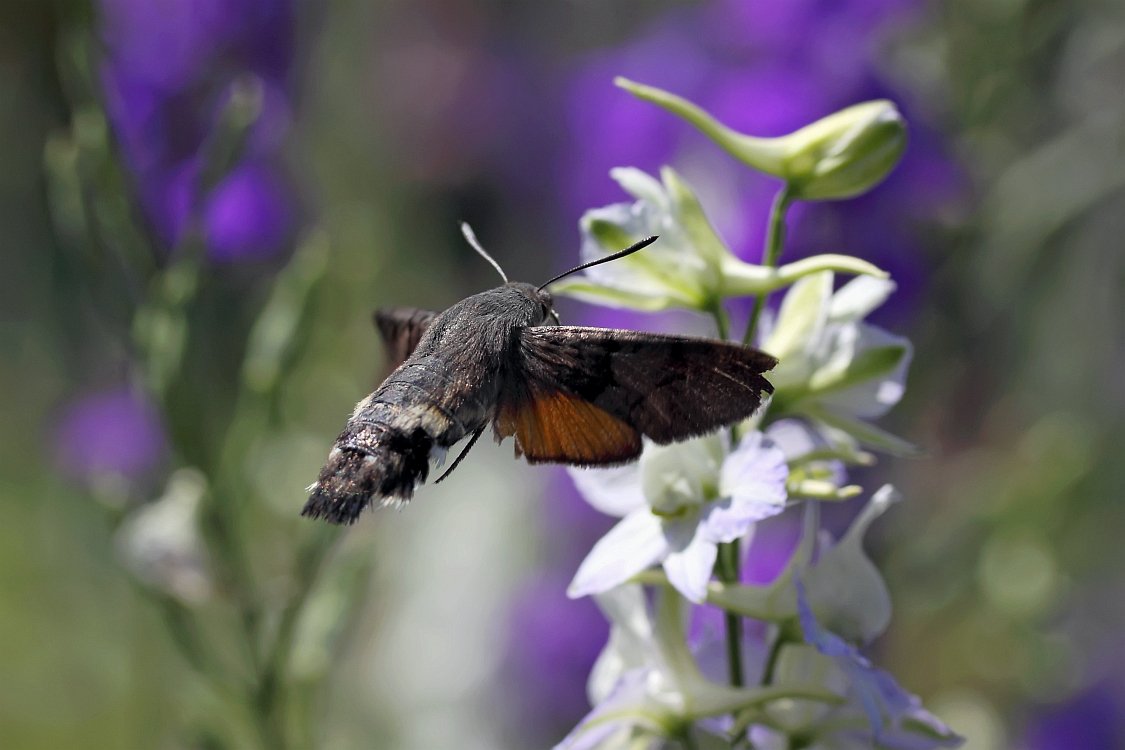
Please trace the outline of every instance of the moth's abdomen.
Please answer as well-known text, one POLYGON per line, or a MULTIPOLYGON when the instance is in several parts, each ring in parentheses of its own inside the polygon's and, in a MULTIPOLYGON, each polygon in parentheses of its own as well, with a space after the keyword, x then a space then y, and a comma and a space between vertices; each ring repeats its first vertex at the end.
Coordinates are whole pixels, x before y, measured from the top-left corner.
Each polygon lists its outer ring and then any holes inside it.
POLYGON ((396 428, 376 425, 365 425, 354 435, 350 424, 334 447, 311 492, 302 514, 313 518, 323 518, 333 523, 350 524, 377 498, 382 502, 409 499, 418 485, 428 477, 430 456, 434 444, 432 438, 421 429, 407 434, 396 428), (357 447, 357 442, 366 445, 362 450, 357 447))
POLYGON ((337 440, 301 514, 343 524, 353 523, 364 509, 373 503, 386 504, 407 501, 428 476, 431 458, 445 454, 444 450, 466 435, 466 425, 435 396, 437 390, 418 380, 392 376, 380 389, 360 403, 337 440))

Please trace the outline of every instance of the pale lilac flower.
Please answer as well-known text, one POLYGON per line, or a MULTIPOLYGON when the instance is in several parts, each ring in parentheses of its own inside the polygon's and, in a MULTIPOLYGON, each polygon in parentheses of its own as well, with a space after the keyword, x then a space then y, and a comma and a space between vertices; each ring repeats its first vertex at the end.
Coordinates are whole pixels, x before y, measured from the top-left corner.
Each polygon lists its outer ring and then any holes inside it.
MULTIPOLYGON (((823 655, 833 659, 849 680, 849 698, 866 715, 870 730, 841 729, 843 745, 825 743, 822 747, 849 746, 845 740, 868 740, 870 746, 892 750, 927 750, 959 746, 965 741, 936 717, 924 709, 919 698, 903 689, 890 674, 877 668, 859 652, 858 647, 822 627, 813 613, 802 584, 796 580, 798 614, 803 634, 807 642, 823 655)), ((849 705, 836 710, 836 714, 848 711, 849 705)))
POLYGON ((720 434, 715 434, 669 446, 648 445, 639 462, 615 469, 571 470, 571 475, 587 500, 601 511, 624 518, 596 544, 579 569, 567 593, 573 597, 608 591, 653 565, 661 564, 671 584, 694 603, 703 601, 717 554, 718 544, 746 537, 756 522, 779 513, 785 508, 788 470, 783 453, 758 431, 749 434, 729 453, 720 434))
POLYGON ((590 674, 587 691, 593 709, 554 750, 591 750, 624 746, 655 747, 669 734, 669 727, 679 723, 683 707, 683 700, 678 677, 657 637, 656 626, 648 610, 642 588, 629 584, 597 597, 598 604, 612 624, 609 640, 590 674))
POLYGON ((826 437, 824 428, 815 426, 808 421, 794 418, 784 418, 770 424, 765 433, 783 451, 790 468, 788 489, 791 499, 798 498, 822 500, 845 500, 858 495, 863 490, 858 485, 846 485, 848 477, 845 467, 845 462, 863 465, 873 462, 874 457, 862 450, 850 440, 838 439, 831 441, 826 437))
MULTIPOLYGON (((878 571, 863 551, 863 539, 870 525, 901 497, 889 484, 874 493, 869 503, 836 544, 818 532, 815 509, 806 508, 804 537, 787 570, 769 589, 785 589, 770 600, 778 617, 797 617, 807 644, 788 644, 782 649, 774 676, 774 684, 817 683, 846 698, 846 703, 835 707, 803 701, 770 708, 774 727, 815 737, 809 747, 818 750, 849 750, 872 747, 893 750, 921 750, 958 746, 963 740, 922 707, 917 697, 902 689, 889 674, 874 667, 859 649, 887 629, 891 613, 889 594, 878 571)), ((769 731, 758 730, 763 747, 771 747, 769 731)))

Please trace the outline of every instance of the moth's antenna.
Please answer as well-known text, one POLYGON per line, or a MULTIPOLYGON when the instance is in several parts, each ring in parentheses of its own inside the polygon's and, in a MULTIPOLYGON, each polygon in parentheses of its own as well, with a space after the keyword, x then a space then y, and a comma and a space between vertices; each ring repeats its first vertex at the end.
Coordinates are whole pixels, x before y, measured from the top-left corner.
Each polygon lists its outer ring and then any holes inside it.
POLYGON ((469 224, 466 222, 461 222, 461 230, 466 240, 474 250, 484 258, 487 262, 491 264, 500 275, 505 283, 508 283, 508 278, 503 270, 496 260, 491 257, 483 248, 469 224))
POLYGON ((659 237, 654 235, 644 239, 632 245, 625 249, 603 258, 598 259, 582 264, 552 278, 538 287, 539 290, 565 277, 582 270, 598 265, 616 260, 625 257, 638 251, 646 247, 656 241, 659 237))

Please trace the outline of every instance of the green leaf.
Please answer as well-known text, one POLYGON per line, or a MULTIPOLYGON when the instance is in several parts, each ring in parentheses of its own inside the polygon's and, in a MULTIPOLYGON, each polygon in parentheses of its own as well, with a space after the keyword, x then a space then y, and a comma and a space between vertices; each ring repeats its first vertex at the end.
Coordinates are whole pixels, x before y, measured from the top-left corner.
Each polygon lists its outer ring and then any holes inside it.
POLYGON ((248 388, 257 393, 266 393, 275 386, 290 353, 297 330, 304 315, 311 292, 322 278, 328 266, 329 245, 325 236, 317 233, 301 244, 287 266, 276 278, 267 301, 250 331, 241 375, 248 388))

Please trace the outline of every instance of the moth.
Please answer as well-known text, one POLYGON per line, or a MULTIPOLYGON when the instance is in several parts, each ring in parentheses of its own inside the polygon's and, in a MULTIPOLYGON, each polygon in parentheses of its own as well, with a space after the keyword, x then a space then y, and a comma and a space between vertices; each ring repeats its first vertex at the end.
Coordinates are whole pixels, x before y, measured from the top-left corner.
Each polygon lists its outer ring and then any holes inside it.
POLYGON ((523 456, 529 462, 597 466, 621 464, 638 458, 644 436, 661 445, 703 434, 750 417, 773 387, 762 374, 775 366, 776 358, 752 348, 712 339, 560 324, 547 286, 572 273, 640 251, 658 238, 649 237, 617 253, 574 268, 539 286, 510 281, 464 223, 461 228, 469 244, 498 270, 505 284, 469 297, 440 313, 410 308, 379 309, 374 316, 394 368, 384 382, 357 406, 337 440, 301 514, 343 524, 353 524, 367 506, 404 503, 428 477, 431 462, 443 460, 446 450, 467 437, 466 445, 438 482, 452 472, 490 424, 497 442, 514 436, 516 457, 523 456))

